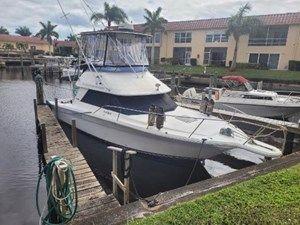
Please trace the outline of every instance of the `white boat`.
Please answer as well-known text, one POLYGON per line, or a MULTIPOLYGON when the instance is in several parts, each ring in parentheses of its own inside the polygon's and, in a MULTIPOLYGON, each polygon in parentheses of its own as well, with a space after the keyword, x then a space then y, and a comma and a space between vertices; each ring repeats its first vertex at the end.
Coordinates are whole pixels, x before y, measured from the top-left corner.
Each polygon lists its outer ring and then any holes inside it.
POLYGON ((74 57, 68 57, 64 59, 63 67, 62 69, 62 73, 60 77, 60 79, 67 79, 71 81, 74 78, 79 76, 83 71, 82 69, 79 69, 78 62, 74 57))
POLYGON ((268 91, 259 89, 255 90, 251 85, 249 81, 243 77, 239 76, 226 76, 222 78, 225 81, 231 81, 240 84, 244 87, 243 90, 232 90, 224 88, 206 88, 205 90, 206 94, 197 93, 195 88, 189 88, 180 96, 183 101, 187 101, 193 103, 200 103, 203 97, 208 97, 210 91, 211 97, 214 101, 214 108, 230 111, 235 111, 244 113, 256 116, 274 118, 287 118, 295 114, 300 112, 300 97, 281 95, 273 91, 268 91))
MULTIPOLYGON (((72 118, 76 120, 76 125, 78 129, 102 140, 147 154, 170 157, 206 159, 233 148, 239 148, 268 157, 279 157, 282 153, 278 148, 250 138, 241 130, 232 124, 213 116, 209 116, 197 111, 178 106, 169 96, 170 88, 153 76, 147 69, 148 62, 146 54, 145 42, 147 35, 128 31, 107 31, 86 32, 81 35, 85 52, 85 56, 98 62, 102 62, 102 66, 98 64, 93 65, 92 60, 87 60, 89 69, 80 76, 76 84, 78 88, 77 96, 71 100, 58 100, 58 113, 59 119, 71 125, 72 118), (149 107, 153 111, 149 115, 149 107)), ((53 106, 54 102, 49 102, 53 106)))

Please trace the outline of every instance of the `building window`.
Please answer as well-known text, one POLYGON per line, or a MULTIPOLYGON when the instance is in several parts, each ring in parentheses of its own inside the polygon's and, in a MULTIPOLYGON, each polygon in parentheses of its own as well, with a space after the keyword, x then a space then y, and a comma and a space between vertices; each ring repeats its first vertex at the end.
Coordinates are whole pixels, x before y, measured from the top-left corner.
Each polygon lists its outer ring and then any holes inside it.
POLYGON ((191 52, 191 48, 189 47, 174 47, 173 50, 173 58, 177 60, 179 64, 185 65, 186 64, 190 64, 191 52))
POLYGON ((228 42, 228 36, 226 34, 222 34, 221 37, 221 42, 228 42))
POLYGON ((225 34, 207 34, 206 37, 206 42, 228 42, 228 36, 225 34))
POLYGON ((155 43, 160 43, 161 37, 161 33, 155 33, 154 37, 155 37, 154 41, 155 39, 155 43))
POLYGON ((220 42, 221 35, 219 34, 215 34, 213 37, 213 41, 216 42, 220 42))
MULTIPOLYGON (((155 43, 160 43, 161 41, 161 33, 155 33, 154 36, 154 39, 155 43)), ((153 39, 153 37, 151 36, 150 36, 146 38, 146 43, 152 43, 153 39)))
POLYGON ((191 32, 181 32, 179 33, 175 33, 175 43, 191 43, 192 38, 191 36, 191 32))
POLYGON ((206 42, 212 42, 213 40, 213 35, 206 35, 206 42))
POLYGON ((251 53, 249 56, 249 63, 254 64, 256 64, 258 61, 258 54, 254 53, 251 53))
POLYGON ((255 64, 259 64, 263 67, 271 69, 277 69, 278 65, 279 57, 281 55, 277 54, 273 54, 257 53, 250 53, 249 58, 249 63, 255 64))
POLYGON ((203 64, 207 65, 224 66, 225 66, 226 62, 227 52, 227 48, 219 47, 205 47, 204 52, 204 57, 203 64))
POLYGON ((152 36, 148 36, 146 39, 146 43, 152 43, 152 36))
POLYGON ((248 45, 251 46, 282 46, 286 45, 287 38, 288 32, 288 26, 267 26, 269 27, 264 27, 250 33, 249 38, 248 45))

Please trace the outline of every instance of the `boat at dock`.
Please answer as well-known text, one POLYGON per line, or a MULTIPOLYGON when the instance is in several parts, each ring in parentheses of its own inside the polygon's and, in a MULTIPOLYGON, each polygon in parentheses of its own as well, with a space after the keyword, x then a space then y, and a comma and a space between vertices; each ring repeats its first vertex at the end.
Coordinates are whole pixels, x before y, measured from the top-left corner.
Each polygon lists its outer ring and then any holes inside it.
MULTIPOLYGON (((234 125, 215 116, 178 106, 168 94, 172 90, 156 78, 147 70, 148 64, 145 46, 147 35, 127 30, 101 30, 103 31, 83 32, 81 36, 86 59, 87 67, 76 83, 78 90, 74 99, 59 99, 58 104, 58 119, 70 125, 75 118, 77 128, 82 131, 102 140, 147 154, 165 157, 171 157, 193 159, 205 159, 222 153, 234 148, 239 148, 268 157, 279 157, 283 153, 279 149, 250 137, 234 125)), ((56 105, 52 100, 51 105, 56 105)))
POLYGON ((180 95, 180 99, 186 102, 199 104, 205 97, 207 98, 211 97, 214 101, 214 107, 218 109, 242 113, 249 114, 255 116, 273 118, 287 118, 295 114, 300 112, 300 97, 292 96, 292 92, 288 95, 280 95, 273 91, 262 90, 262 88, 254 89, 248 80, 241 76, 226 76, 221 79, 227 84, 229 88, 222 88, 208 87, 204 89, 204 93, 197 93, 195 88, 189 88, 180 95), (234 83, 238 90, 231 89, 234 83))

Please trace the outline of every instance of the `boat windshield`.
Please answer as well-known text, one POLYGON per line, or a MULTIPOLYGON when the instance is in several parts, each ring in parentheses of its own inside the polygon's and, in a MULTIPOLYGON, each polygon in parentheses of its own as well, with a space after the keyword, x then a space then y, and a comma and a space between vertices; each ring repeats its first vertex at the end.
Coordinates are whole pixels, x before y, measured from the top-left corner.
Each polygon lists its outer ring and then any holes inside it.
POLYGON ((92 90, 88 90, 84 97, 82 98, 82 102, 101 107, 114 111, 129 115, 133 115, 142 114, 148 113, 150 105, 154 105, 163 108, 165 112, 174 110, 177 106, 175 102, 171 98, 168 94, 149 95, 145 96, 119 96, 101 92, 92 90))
POLYGON ((83 49, 89 61, 94 63, 98 67, 108 66, 113 67, 122 67, 128 66, 132 67, 143 66, 148 66, 147 52, 146 47, 146 38, 147 36, 129 32, 125 33, 120 32, 120 33, 115 32, 109 33, 103 33, 89 33, 82 35, 82 41, 83 49))

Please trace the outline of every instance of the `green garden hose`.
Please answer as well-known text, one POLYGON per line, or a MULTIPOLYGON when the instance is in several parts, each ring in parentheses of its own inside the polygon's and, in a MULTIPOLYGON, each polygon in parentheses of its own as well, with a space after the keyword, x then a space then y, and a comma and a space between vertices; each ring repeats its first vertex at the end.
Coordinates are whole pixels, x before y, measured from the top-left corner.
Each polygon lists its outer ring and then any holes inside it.
POLYGON ((49 225, 56 224, 65 224, 69 222, 74 216, 76 212, 78 203, 77 198, 77 191, 75 177, 71 164, 66 160, 60 157, 56 156, 52 158, 52 159, 43 169, 39 175, 36 191, 36 205, 38 213, 40 217, 40 224, 45 224, 49 225), (47 198, 47 202, 43 210, 41 212, 39 205, 39 194, 40 184, 44 174, 46 182, 47 198), (47 213, 45 212, 47 209, 47 213))

